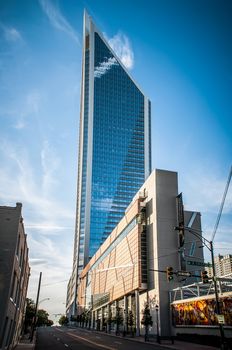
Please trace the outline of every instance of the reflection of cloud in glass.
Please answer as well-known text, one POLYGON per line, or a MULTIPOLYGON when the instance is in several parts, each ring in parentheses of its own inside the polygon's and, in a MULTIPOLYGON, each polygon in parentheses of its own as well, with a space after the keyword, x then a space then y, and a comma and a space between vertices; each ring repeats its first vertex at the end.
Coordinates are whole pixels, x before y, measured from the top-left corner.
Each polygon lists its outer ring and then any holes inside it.
POLYGON ((117 65, 118 65, 118 63, 114 57, 111 57, 106 60, 107 61, 101 62, 99 66, 95 67, 94 76, 95 78, 99 78, 107 72, 112 66, 117 65))
POLYGON ((100 198, 102 199, 94 200, 92 204, 93 204, 93 205, 97 210, 104 211, 109 211, 111 208, 113 200, 110 198, 100 198))
POLYGON ((134 54, 132 49, 131 44, 127 36, 120 32, 113 37, 109 39, 108 38, 109 44, 117 55, 121 60, 124 65, 127 69, 132 69, 134 65, 134 54))

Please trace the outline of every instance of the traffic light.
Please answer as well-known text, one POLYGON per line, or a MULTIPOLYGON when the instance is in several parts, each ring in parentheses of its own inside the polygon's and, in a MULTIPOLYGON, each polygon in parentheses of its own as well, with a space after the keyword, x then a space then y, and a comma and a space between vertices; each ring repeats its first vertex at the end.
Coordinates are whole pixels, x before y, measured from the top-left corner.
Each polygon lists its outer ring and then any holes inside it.
POLYGON ((209 282, 208 273, 207 271, 201 271, 201 279, 203 283, 208 283, 209 282))
POLYGON ((167 267, 166 270, 166 274, 168 282, 169 281, 173 280, 174 276, 173 277, 174 272, 173 271, 173 267, 167 267))
POLYGON ((185 232, 184 215, 184 210, 182 194, 181 192, 176 198, 177 212, 178 227, 174 228, 179 231, 179 247, 183 247, 185 239, 185 232))
POLYGON ((173 228, 177 231, 178 231, 179 239, 179 247, 183 247, 185 239, 185 231, 184 226, 185 225, 181 224, 180 225, 173 228))

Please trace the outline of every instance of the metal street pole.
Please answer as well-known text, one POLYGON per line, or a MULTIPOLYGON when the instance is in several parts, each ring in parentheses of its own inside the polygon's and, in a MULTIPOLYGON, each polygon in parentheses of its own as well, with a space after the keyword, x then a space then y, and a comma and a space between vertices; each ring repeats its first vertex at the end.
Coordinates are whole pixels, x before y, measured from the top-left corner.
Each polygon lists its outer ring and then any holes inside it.
MULTIPOLYGON (((209 242, 210 246, 211 257, 212 263, 213 277, 215 294, 216 304, 216 312, 219 316, 220 312, 220 306, 218 293, 217 284, 216 273, 214 257, 213 242, 211 241, 209 242)), ((219 323, 219 327, 221 339, 221 349, 224 349, 225 340, 224 331, 223 327, 221 323, 219 323)))
POLYGON ((159 328, 159 315, 158 311, 159 313, 159 308, 158 303, 155 307, 156 311, 156 316, 157 330, 157 343, 160 343, 159 328))
MULTIPOLYGON (((204 237, 198 231, 188 227, 183 227, 194 235, 201 239, 202 242, 205 247, 210 251, 211 255, 212 266, 213 274, 213 278, 215 294, 216 306, 216 311, 217 315, 220 315, 220 306, 218 293, 217 284, 216 271, 215 267, 214 254, 213 243, 212 239, 211 241, 208 240, 204 237)), ((220 335, 221 341, 221 350, 224 350, 225 346, 225 339, 224 330, 222 324, 218 322, 219 326, 220 335)), ((175 226, 175 230, 177 230, 180 228, 176 227, 175 226)))

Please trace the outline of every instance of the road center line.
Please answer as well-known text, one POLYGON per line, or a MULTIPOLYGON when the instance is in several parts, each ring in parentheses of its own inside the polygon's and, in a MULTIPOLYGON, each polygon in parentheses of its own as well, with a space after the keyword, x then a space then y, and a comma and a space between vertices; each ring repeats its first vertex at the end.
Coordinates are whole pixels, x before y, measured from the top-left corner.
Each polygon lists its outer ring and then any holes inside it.
POLYGON ((88 340, 85 338, 75 335, 71 333, 67 332, 66 334, 72 337, 80 339, 89 343, 96 346, 109 350, 116 350, 118 349, 108 346, 104 346, 106 345, 101 344, 88 340))

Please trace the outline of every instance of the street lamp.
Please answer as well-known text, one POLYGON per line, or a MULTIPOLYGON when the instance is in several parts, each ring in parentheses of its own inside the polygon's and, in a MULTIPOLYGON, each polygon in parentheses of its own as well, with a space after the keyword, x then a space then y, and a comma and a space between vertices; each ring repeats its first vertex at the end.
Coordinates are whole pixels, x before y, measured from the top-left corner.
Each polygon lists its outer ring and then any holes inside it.
MULTIPOLYGON (((212 277, 214 284, 215 295, 216 303, 216 312, 218 316, 220 313, 220 308, 218 292, 217 286, 217 282, 215 266, 214 255, 213 242, 212 240, 210 241, 206 239, 206 238, 201 235, 202 231, 200 230, 196 230, 186 226, 185 225, 184 230, 187 230, 195 236, 200 239, 203 245, 204 246, 210 251, 211 255, 211 260, 213 273, 213 277, 212 277)), ((219 323, 219 327, 221 340, 221 349, 224 349, 224 340, 225 340, 223 327, 221 323, 219 323)), ((178 231, 181 230, 183 230, 183 227, 175 227, 174 229, 178 231)))
POLYGON ((156 315, 156 320, 157 334, 157 343, 160 343, 159 327, 159 305, 157 304, 155 305, 156 315))

